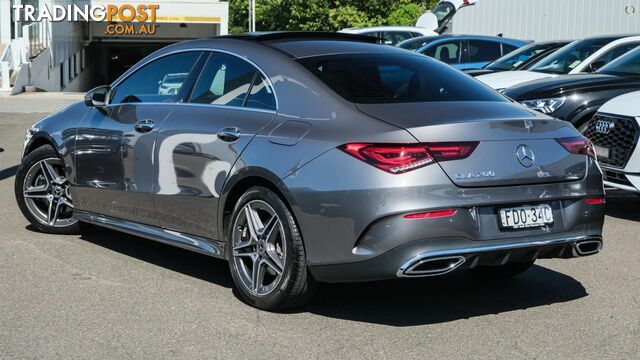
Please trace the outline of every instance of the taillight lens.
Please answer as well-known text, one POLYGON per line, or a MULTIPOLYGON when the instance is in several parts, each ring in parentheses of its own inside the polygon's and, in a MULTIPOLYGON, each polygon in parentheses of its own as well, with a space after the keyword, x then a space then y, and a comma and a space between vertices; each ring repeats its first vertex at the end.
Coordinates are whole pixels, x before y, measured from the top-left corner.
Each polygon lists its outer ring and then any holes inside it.
POLYGON ((454 215, 458 212, 457 211, 456 209, 449 209, 445 210, 440 210, 409 214, 404 216, 405 219, 417 219, 434 218, 449 217, 454 215))
POLYGON ((443 161, 463 159, 469 156, 477 146, 479 142, 465 142, 463 143, 440 143, 418 144, 382 144, 360 143, 351 143, 340 146, 339 148, 349 154, 378 168, 393 174, 399 174, 432 164, 438 161, 443 161))
POLYGON ((586 155, 595 159, 596 159, 595 151, 591 142, 587 138, 580 136, 576 137, 560 138, 555 140, 569 152, 575 154, 579 154, 586 155))
POLYGON ((606 202, 605 198, 586 198, 585 201, 587 204, 592 205, 601 205, 606 203, 606 202))

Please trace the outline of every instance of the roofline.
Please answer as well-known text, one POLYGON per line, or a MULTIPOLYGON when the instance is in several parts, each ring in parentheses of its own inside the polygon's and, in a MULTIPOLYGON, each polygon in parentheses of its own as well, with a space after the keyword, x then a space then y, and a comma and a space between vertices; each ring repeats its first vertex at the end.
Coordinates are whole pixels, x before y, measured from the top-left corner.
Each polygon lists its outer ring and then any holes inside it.
POLYGON ((235 39, 249 41, 262 42, 280 40, 326 40, 349 41, 372 43, 377 43, 378 38, 359 34, 315 31, 275 31, 273 32, 257 32, 232 35, 227 35, 216 37, 218 38, 235 39))

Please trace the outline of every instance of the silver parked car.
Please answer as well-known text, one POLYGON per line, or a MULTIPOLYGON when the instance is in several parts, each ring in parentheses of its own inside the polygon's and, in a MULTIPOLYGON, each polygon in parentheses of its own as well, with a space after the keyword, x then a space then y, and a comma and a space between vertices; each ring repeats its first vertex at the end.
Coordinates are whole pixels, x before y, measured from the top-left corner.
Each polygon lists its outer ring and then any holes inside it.
POLYGON ((235 285, 244 301, 261 309, 278 310, 301 305, 318 283, 436 276, 463 269, 490 276, 513 276, 526 270, 539 258, 572 258, 597 253, 601 250, 604 213, 602 175, 589 142, 570 125, 517 105, 473 79, 433 59, 401 49, 377 45, 371 37, 325 33, 267 33, 188 41, 167 47, 145 58, 110 85, 90 90, 85 99, 39 121, 29 129, 15 187, 17 200, 24 215, 39 230, 52 233, 77 233, 83 222, 115 229, 228 260, 235 285), (157 83, 176 72, 188 74, 174 93, 160 91, 157 83))

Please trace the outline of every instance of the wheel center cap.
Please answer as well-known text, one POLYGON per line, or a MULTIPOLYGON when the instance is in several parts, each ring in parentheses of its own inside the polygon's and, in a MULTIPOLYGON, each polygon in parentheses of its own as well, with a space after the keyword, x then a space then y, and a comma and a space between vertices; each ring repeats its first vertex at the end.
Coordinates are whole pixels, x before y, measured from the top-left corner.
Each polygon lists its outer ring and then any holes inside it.
POLYGON ((264 240, 260 240, 257 245, 257 251, 259 255, 264 255, 266 250, 266 245, 264 240))
POLYGON ((53 189, 53 193, 54 197, 58 198, 62 196, 64 192, 62 188, 58 187, 54 187, 53 189))

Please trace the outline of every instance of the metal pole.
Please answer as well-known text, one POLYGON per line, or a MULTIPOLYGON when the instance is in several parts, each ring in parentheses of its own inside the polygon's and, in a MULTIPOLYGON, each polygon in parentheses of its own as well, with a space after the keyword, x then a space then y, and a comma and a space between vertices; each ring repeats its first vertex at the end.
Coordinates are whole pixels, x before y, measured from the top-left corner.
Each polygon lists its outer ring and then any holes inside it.
POLYGON ((255 0, 249 0, 248 5, 248 31, 251 32, 255 32, 255 0))

